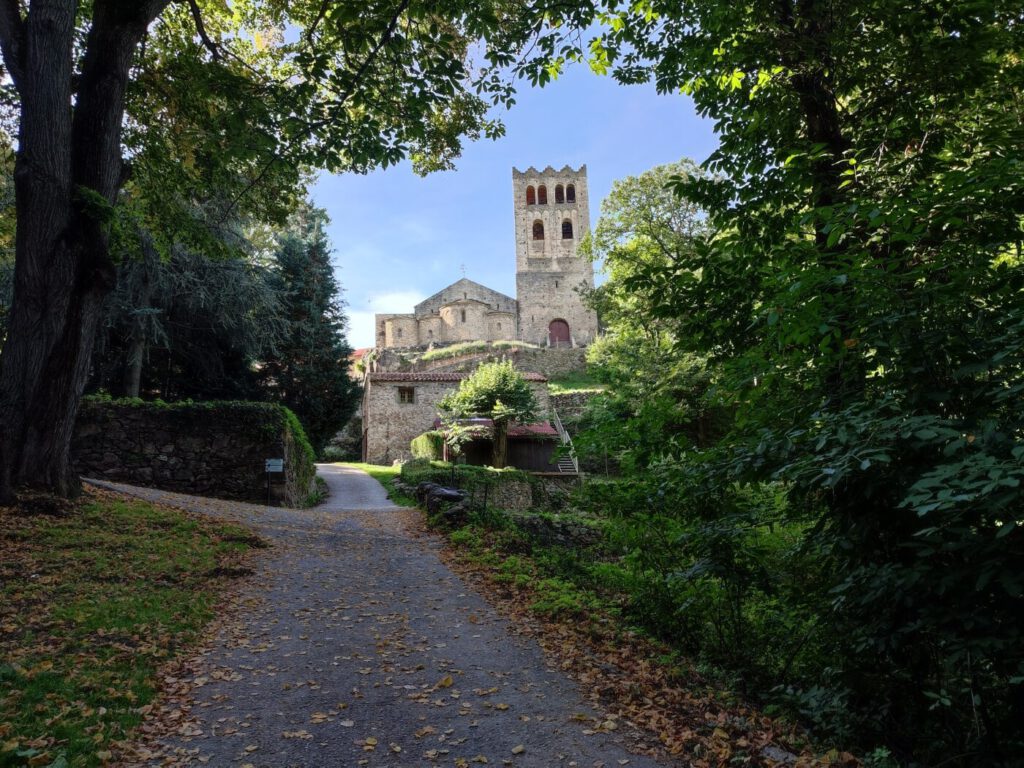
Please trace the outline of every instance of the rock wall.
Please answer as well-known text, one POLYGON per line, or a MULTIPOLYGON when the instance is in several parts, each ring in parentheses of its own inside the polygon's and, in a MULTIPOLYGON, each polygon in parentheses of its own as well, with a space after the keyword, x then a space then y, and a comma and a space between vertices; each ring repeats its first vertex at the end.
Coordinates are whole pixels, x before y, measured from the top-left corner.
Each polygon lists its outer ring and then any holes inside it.
POLYGON ((575 422, 580 419, 591 399, 601 394, 597 389, 587 391, 576 391, 558 394, 552 394, 550 398, 552 408, 557 411, 563 423, 575 422))
MULTIPOLYGON (((362 411, 364 441, 363 461, 376 464, 390 464, 396 460, 404 461, 412 458, 410 443, 418 435, 433 428, 439 413, 438 404, 446 395, 458 389, 461 374, 443 373, 371 373, 365 381, 362 411)), ((540 418, 546 418, 549 407, 546 380, 540 379, 527 381, 538 401, 540 418)))
POLYGON ((293 507, 302 506, 312 489, 315 468, 309 443, 284 407, 265 403, 227 402, 155 404, 138 401, 112 401, 87 398, 82 401, 72 446, 73 464, 79 475, 217 498, 265 502, 267 497, 265 459, 285 458, 285 473, 273 477, 276 481, 271 487, 273 503, 293 507))

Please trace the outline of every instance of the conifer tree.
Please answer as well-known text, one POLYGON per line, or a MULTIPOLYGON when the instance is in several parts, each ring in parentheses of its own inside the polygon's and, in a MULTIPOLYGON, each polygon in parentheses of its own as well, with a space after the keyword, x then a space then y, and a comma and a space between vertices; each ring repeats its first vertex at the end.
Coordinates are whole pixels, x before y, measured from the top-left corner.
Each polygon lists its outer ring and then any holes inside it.
POLYGON ((281 237, 275 257, 277 290, 282 303, 285 329, 276 354, 263 364, 263 377, 271 398, 291 408, 299 418, 316 450, 320 451, 333 435, 348 421, 358 402, 358 386, 348 375, 348 358, 352 351, 345 337, 346 325, 339 285, 334 275, 330 257, 330 245, 325 232, 326 215, 322 210, 310 209, 302 213, 291 230, 281 237))

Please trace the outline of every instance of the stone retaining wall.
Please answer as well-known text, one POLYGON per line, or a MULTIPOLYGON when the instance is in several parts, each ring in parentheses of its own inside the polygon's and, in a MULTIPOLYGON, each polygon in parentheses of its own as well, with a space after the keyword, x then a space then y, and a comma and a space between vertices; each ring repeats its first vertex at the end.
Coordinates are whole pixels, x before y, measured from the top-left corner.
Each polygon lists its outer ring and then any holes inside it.
POLYGON ((581 418, 590 400, 603 393, 597 390, 589 390, 587 391, 575 391, 566 393, 554 394, 550 395, 551 406, 559 415, 563 423, 574 422, 581 418))
POLYGON ((82 403, 72 444, 73 464, 79 475, 210 497, 261 502, 267 501, 265 459, 285 458, 285 473, 272 476, 276 481, 271 489, 274 503, 294 507, 302 506, 313 488, 314 468, 312 452, 304 435, 297 434, 285 409, 275 404, 238 402, 155 404, 138 401, 113 401, 85 398, 82 403))

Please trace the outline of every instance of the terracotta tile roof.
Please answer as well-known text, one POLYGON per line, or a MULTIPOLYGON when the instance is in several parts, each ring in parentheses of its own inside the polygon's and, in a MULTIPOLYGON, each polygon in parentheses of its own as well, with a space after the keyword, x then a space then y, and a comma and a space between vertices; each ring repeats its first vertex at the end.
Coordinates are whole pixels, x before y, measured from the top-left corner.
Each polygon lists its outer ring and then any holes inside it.
MULTIPOLYGON (((558 438, 558 431, 548 422, 538 422, 530 424, 522 424, 514 423, 509 425, 507 433, 509 437, 545 437, 558 438)), ((493 423, 491 419, 485 418, 469 418, 460 420, 461 425, 469 427, 478 427, 486 429, 490 429, 493 423)), ((436 430, 444 427, 442 419, 435 419, 434 424, 436 430)))
MULTIPOLYGON (((372 382, 414 382, 418 381, 425 382, 457 382, 471 375, 467 373, 451 372, 379 372, 369 374, 368 378, 372 382)), ((546 382, 547 378, 542 375, 531 372, 522 372, 524 380, 536 382, 546 382)))
POLYGON ((540 436, 558 438, 558 431, 548 423, 537 423, 535 424, 522 425, 514 424, 509 426, 508 437, 525 437, 540 436))

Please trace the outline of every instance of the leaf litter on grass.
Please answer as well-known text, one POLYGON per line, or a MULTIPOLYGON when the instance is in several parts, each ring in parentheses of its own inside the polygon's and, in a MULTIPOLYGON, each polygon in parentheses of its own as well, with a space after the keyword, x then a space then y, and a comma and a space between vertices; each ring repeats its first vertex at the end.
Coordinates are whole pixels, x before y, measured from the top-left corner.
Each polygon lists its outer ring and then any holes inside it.
MULTIPOLYGON (((175 688, 163 678, 169 661, 198 639, 201 629, 212 619, 218 596, 246 569, 245 560, 256 539, 244 528, 89 487, 78 500, 49 503, 36 493, 14 507, 0 507, 0 671, 0 765, 102 765, 109 761, 152 711, 157 690, 175 688)), ((167 721, 188 729, 187 719, 180 710, 167 721)))

